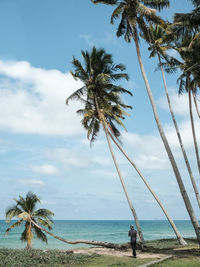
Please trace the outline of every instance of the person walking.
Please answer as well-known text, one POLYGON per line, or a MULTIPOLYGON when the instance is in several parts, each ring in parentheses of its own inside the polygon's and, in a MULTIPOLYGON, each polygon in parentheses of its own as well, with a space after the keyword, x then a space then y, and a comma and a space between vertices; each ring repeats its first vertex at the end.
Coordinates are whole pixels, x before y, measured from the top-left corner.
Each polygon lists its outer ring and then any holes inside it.
POLYGON ((132 249, 133 257, 136 258, 136 247, 137 235, 137 231, 135 230, 133 225, 130 225, 130 229, 128 235, 129 237, 130 235, 130 241, 132 249))

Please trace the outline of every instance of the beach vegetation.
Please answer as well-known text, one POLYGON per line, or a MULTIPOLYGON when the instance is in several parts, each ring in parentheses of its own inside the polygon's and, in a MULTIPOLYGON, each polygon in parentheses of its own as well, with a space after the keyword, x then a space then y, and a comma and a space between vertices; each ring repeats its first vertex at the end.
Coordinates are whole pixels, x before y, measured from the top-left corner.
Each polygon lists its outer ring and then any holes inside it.
POLYGON ((52 229, 53 222, 52 217, 54 214, 53 212, 47 209, 41 208, 43 209, 36 209, 37 204, 41 202, 39 197, 31 192, 28 192, 25 197, 25 198, 21 196, 20 195, 18 199, 15 198, 14 200, 17 204, 10 206, 12 207, 7 208, 6 213, 6 223, 10 223, 13 218, 17 218, 17 221, 13 223, 7 228, 6 233, 7 234, 14 228, 22 225, 23 222, 25 222, 25 228, 21 235, 21 241, 27 242, 27 249, 31 248, 32 242, 34 235, 42 241, 47 243, 47 237, 44 232, 33 224, 33 222, 37 223, 37 222, 50 230, 52 229))

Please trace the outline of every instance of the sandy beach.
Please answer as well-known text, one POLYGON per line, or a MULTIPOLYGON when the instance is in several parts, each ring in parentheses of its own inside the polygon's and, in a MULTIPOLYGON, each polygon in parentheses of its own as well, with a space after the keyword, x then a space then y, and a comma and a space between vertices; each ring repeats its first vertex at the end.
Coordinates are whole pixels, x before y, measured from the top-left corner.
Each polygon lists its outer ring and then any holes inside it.
MULTIPOLYGON (((86 254, 90 255, 94 253, 101 255, 106 255, 120 257, 132 257, 132 253, 131 249, 129 249, 125 251, 118 250, 105 248, 93 247, 95 248, 83 248, 72 250, 77 254, 86 254)), ((159 259, 165 257, 166 255, 158 253, 150 253, 139 251, 137 251, 137 258, 140 259, 152 258, 153 259, 159 259)))

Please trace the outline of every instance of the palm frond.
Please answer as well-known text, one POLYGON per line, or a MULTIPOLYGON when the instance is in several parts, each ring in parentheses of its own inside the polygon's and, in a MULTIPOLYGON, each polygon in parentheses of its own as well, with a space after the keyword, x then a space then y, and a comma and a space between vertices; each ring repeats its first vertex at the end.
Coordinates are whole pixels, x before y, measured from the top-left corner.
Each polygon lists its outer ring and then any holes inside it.
POLYGON ((119 0, 90 0, 95 4, 102 4, 100 3, 104 4, 111 5, 116 5, 118 1, 119 0))
MULTIPOLYGON (((50 218, 46 217, 47 218, 43 218, 39 217, 41 218, 37 218, 38 223, 46 227, 50 230, 52 229, 52 226, 53 222, 50 218)), ((34 218, 33 220, 35 221, 37 219, 34 218)))
POLYGON ((170 7, 170 4, 169 0, 141 0, 141 2, 148 7, 149 7, 159 10, 160 12, 163 8, 170 7))
POLYGON ((7 235, 10 231, 12 229, 16 227, 21 226, 21 225, 23 221, 22 219, 20 220, 18 220, 18 221, 14 223, 6 229, 5 235, 6 233, 7 235))
POLYGON ((34 231, 38 239, 40 239, 44 242, 47 243, 47 236, 41 231, 43 230, 41 230, 34 225, 33 228, 34 231))
POLYGON ((78 100, 81 102, 85 103, 85 101, 83 97, 86 93, 87 89, 86 86, 84 86, 82 87, 70 95, 66 100, 66 105, 70 104, 69 103, 69 101, 78 100))
POLYGON ((114 24, 114 21, 119 18, 122 13, 124 10, 124 6, 125 5, 121 4, 115 9, 114 10, 111 16, 111 24, 114 24))
POLYGON ((14 205, 12 206, 8 208, 7 208, 6 212, 5 216, 6 214, 6 222, 9 223, 10 223, 11 219, 14 217, 18 216, 19 214, 23 212, 18 206, 14 205))
POLYGON ((54 216, 54 213, 48 209, 46 209, 42 208, 44 209, 39 209, 35 211, 34 212, 32 215, 32 216, 36 216, 37 217, 38 216, 43 217, 47 218, 45 217, 49 217, 54 216))

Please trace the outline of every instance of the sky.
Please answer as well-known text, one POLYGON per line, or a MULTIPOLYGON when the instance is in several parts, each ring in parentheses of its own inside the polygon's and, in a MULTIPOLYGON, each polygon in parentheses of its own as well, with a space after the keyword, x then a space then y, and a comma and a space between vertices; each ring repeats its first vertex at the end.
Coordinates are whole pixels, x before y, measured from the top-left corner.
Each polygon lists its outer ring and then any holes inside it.
MULTIPOLYGON (((110 24, 110 19, 112 7, 101 5, 96 6, 88 0, 0 0, 0 147, 0 219, 5 219, 5 209, 14 203, 13 199, 20 195, 25 196, 29 190, 41 197, 41 206, 52 210, 55 214, 55 219, 78 220, 131 220, 132 216, 111 158, 104 134, 101 130, 96 142, 90 147, 86 132, 81 125, 81 117, 76 114, 76 110, 80 108, 80 103, 71 102, 69 106, 64 105, 66 98, 83 84, 79 81, 75 81, 70 74, 72 55, 81 60, 81 50, 91 50, 93 46, 104 49, 113 55, 114 62, 126 64, 130 80, 121 84, 133 93, 133 97, 127 96, 122 98, 126 103, 133 106, 130 116, 124 122, 127 128, 127 132, 121 129, 123 146, 159 197, 172 217, 176 219, 189 219, 177 185, 176 180, 158 133, 149 101, 140 72, 133 42, 128 44, 121 38, 116 38, 117 21, 115 26, 110 24)), ((198 212, 197 206, 187 172, 181 154, 168 110, 160 72, 155 72, 157 60, 148 58, 147 45, 141 40, 140 44, 144 64, 166 134, 175 156, 183 179, 196 212, 198 212)), ((129 193, 139 218, 143 220, 158 219, 166 219, 159 207, 135 171, 115 147, 114 150, 129 193)), ((178 73, 167 77, 167 82, 174 109, 196 179, 199 190, 200 182, 196 164, 189 118, 187 97, 184 93, 181 97, 177 95, 178 86, 176 82, 178 73)), ((174 12, 187 12, 191 10, 190 0, 171 1, 171 6, 169 10, 165 9, 160 15, 166 19, 171 20, 174 12)), ((199 120, 195 117, 197 133, 200 133, 199 120)))

